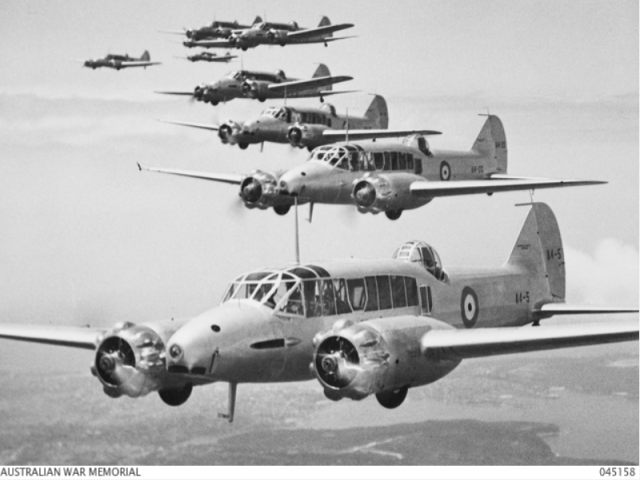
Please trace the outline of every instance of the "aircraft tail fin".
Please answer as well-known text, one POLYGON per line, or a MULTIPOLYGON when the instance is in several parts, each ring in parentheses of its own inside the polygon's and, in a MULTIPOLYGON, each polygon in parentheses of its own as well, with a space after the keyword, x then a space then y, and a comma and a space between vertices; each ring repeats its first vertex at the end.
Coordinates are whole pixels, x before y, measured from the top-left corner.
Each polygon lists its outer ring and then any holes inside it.
MULTIPOLYGON (((327 66, 326 65, 321 63, 316 70, 311 78, 315 78, 329 76, 331 75, 329 70, 327 66)), ((330 86, 326 88, 330 89, 330 86)))
POLYGON ((386 101, 381 95, 375 95, 370 105, 365 113, 365 117, 372 122, 371 128, 376 129, 388 129, 388 110, 386 101))
POLYGON ((256 17, 252 24, 250 25, 254 25, 258 23, 262 23, 263 21, 262 17, 260 16, 256 16, 256 17))
POLYGON ((318 26, 319 27, 328 26, 332 24, 327 16, 323 16, 318 26))
POLYGON ((490 173, 507 173, 507 147, 505 131, 501 121, 496 115, 489 115, 473 145, 472 150, 489 156, 495 160, 496 164, 495 171, 490 173))
POLYGON ((532 309, 539 309, 542 304, 564 302, 565 294, 565 264, 563 247, 560 232, 556 218, 549 206, 543 203, 533 203, 507 263, 509 265, 517 266, 526 270, 531 281, 529 296, 530 304, 532 309))
POLYGON ((145 50, 142 55, 140 59, 142 61, 150 61, 150 55, 148 51, 149 50, 145 50))

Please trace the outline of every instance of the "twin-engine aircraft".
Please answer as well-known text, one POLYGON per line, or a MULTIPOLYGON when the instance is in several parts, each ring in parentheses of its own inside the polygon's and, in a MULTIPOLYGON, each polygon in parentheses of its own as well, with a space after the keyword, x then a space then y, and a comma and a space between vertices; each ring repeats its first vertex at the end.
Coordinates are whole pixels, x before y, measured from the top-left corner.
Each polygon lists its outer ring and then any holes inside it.
MULTIPOLYGON (((226 38, 230 37, 233 32, 238 30, 251 28, 250 25, 244 25, 240 24, 236 21, 231 22, 221 21, 213 21, 211 24, 203 26, 199 28, 189 29, 184 29, 181 31, 162 31, 162 33, 166 33, 184 35, 191 41, 196 41, 205 39, 226 38)), ((262 18, 258 15, 251 25, 262 22, 262 18)))
POLYGON ((388 130, 388 110, 385 98, 376 94, 363 117, 339 115, 333 106, 325 103, 320 108, 268 107, 257 117, 244 122, 227 121, 220 125, 184 122, 171 120, 160 120, 164 122, 216 132, 223 144, 237 145, 242 149, 246 149, 249 144, 263 144, 264 142, 287 143, 295 147, 312 149, 318 146, 345 140, 347 136, 358 136, 370 138, 398 137, 418 133, 424 135, 441 133, 430 130, 388 130))
POLYGON ((221 63, 222 62, 227 63, 231 60, 238 57, 235 55, 231 55, 229 51, 224 55, 219 56, 214 53, 203 51, 196 54, 185 57, 177 57, 186 59, 192 62, 196 62, 200 61, 221 63))
POLYGON ((112 329, 44 327, 0 324, 0 338, 4 338, 89 349, 95 351, 91 372, 101 381, 106 395, 138 397, 156 391, 164 402, 175 407, 186 402, 195 386, 219 382, 229 383, 229 411, 219 416, 233 421, 237 383, 292 382, 317 378, 329 400, 348 398, 359 400, 373 394, 384 408, 396 408, 404 402, 408 389, 432 383, 454 370, 463 359, 529 351, 638 340, 638 322, 540 326, 541 321, 554 315, 638 312, 634 309, 569 305, 565 303, 565 261, 560 233, 554 214, 546 204, 538 203, 533 204, 509 258, 503 266, 478 269, 444 269, 437 252, 425 242, 408 241, 389 259, 353 259, 315 262, 310 264, 258 270, 238 276, 226 290, 221 305, 190 319, 158 321, 140 324, 118 323, 112 329))
POLYGON ((247 29, 234 30, 227 38, 215 40, 186 41, 182 44, 187 47, 222 48, 237 48, 245 51, 250 48, 254 48, 260 45, 277 45, 284 46, 294 44, 324 43, 327 47, 329 42, 344 39, 351 37, 333 37, 333 33, 353 27, 355 25, 348 23, 333 25, 326 16, 321 19, 318 27, 309 29, 300 28, 296 22, 285 23, 259 22, 247 29))
POLYGON ((359 138, 368 138, 365 130, 360 133, 347 132, 349 141, 319 147, 313 150, 309 159, 305 164, 273 173, 257 170, 247 175, 219 174, 168 169, 144 168, 151 171, 239 185, 241 198, 248 208, 273 209, 279 215, 285 215, 295 203, 326 204, 355 205, 360 213, 383 213, 391 220, 397 220, 405 210, 421 207, 437 197, 500 192, 601 184, 607 182, 584 180, 561 180, 507 175, 507 145, 503 124, 497 116, 489 115, 471 149, 467 152, 431 150, 424 136, 412 135, 400 143, 372 141, 351 143, 359 138))
POLYGON ((131 57, 128 55, 109 54, 105 57, 101 59, 92 59, 84 61, 84 66, 93 69, 104 67, 113 68, 117 70, 133 67, 146 67, 154 65, 160 65, 162 62, 151 62, 149 52, 145 50, 140 58, 131 57))
POLYGON ((286 77, 284 71, 265 72, 242 70, 231 72, 216 82, 196 86, 193 92, 159 91, 155 93, 188 96, 195 100, 216 105, 221 102, 226 102, 236 98, 245 98, 256 99, 263 102, 268 98, 291 98, 320 97, 322 102, 325 96, 347 92, 332 92, 332 85, 341 82, 352 80, 351 76, 331 76, 328 68, 325 64, 320 64, 311 79, 305 80, 291 79, 286 77))

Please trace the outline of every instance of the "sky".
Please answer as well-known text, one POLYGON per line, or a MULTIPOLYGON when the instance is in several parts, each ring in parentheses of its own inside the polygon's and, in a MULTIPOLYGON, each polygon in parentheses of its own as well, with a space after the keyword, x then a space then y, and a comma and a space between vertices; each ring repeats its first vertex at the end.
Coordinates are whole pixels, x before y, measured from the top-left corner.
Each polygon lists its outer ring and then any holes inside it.
MULTIPOLYGON (((3 322, 107 327, 119 321, 141 322, 197 314, 218 304, 229 281, 244 272, 262 267, 288 265, 294 261, 294 217, 243 208, 235 187, 138 171, 136 161, 149 166, 232 173, 293 167, 306 160, 308 152, 274 144, 242 150, 221 144, 214 134, 156 122, 159 117, 204 123, 246 119, 279 102, 234 101, 215 107, 152 93, 164 89, 190 90, 200 82, 215 80, 231 69, 284 70, 290 77, 305 78, 324 62, 334 74, 354 76, 354 80, 338 87, 361 92, 330 98, 339 111, 364 113, 373 92, 385 96, 390 111, 390 128, 430 128, 444 133, 430 140, 433 149, 470 149, 488 111, 501 117, 507 134, 510 174, 605 180, 607 185, 535 192, 534 200, 549 203, 558 218, 567 258, 567 302, 597 305, 638 306, 639 155, 638 134, 638 3, 634 1, 406 1, 390 2, 166 1, 73 1, 0 1, 0 237, 0 314, 3 322), (188 53, 179 43, 181 37, 163 34, 158 30, 197 27, 215 19, 250 22, 257 14, 273 21, 296 21, 303 26, 315 26, 325 14, 335 23, 348 22, 357 26, 337 34, 357 37, 323 46, 257 47, 229 65, 192 64, 177 58, 188 53), (89 70, 80 61, 113 53, 141 54, 146 49, 162 65, 144 70, 89 70)), ((530 201, 528 192, 439 199, 392 222, 382 215, 360 215, 352 207, 316 206, 312 223, 305 221, 309 210, 300 208, 301 261, 354 257, 389 257, 405 240, 424 239, 437 249, 445 266, 498 266, 508 258, 528 209, 513 205, 530 201)), ((293 100, 292 105, 317 105, 317 99, 293 100)))

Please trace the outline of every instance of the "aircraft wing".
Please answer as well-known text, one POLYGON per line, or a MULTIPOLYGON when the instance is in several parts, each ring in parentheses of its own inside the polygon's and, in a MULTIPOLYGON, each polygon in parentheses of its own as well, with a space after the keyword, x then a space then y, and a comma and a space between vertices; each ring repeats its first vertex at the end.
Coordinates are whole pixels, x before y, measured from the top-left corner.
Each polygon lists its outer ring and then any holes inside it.
POLYGON ((214 48, 232 48, 236 46, 236 43, 228 40, 229 39, 215 39, 213 40, 201 40, 189 42, 189 45, 193 47, 214 48))
POLYGON ((165 123, 173 124, 190 127, 203 129, 213 131, 219 131, 219 126, 211 124, 194 123, 177 121, 158 119, 158 121, 165 123))
POLYGON ((245 176, 234 174, 217 174, 206 172, 199 172, 180 170, 155 168, 142 166, 138 163, 139 170, 143 170, 174 175, 187 177, 207 180, 240 185, 245 176))
POLYGON ((136 67, 145 67, 155 65, 159 65, 162 63, 160 62, 138 61, 134 61, 130 62, 121 62, 121 68, 136 67))
POLYGON ((637 308, 598 306, 574 305, 562 303, 548 303, 532 311, 542 314, 543 316, 560 315, 594 314, 615 313, 636 313, 640 310, 637 308))
POLYGON ((350 28, 354 26, 354 24, 346 24, 326 25, 326 26, 292 32, 287 34, 287 38, 302 39, 325 35, 338 31, 350 28))
POLYGON ((0 338, 63 346, 73 347, 94 350, 96 347, 96 341, 100 334, 104 333, 107 330, 84 327, 63 327, 10 324, 0 324, 0 338))
POLYGON ((193 91, 189 92, 168 91, 167 91, 154 91, 154 93, 163 94, 173 95, 192 96, 194 95, 193 91))
POLYGON ((537 189, 592 185, 608 183, 603 181, 579 180, 560 180, 540 178, 524 177, 510 177, 506 176, 494 176, 488 179, 455 181, 418 181, 411 184, 410 190, 413 195, 427 197, 437 197, 489 193, 524 190, 533 190, 537 189))
POLYGON ((638 322, 619 322, 603 324, 576 324, 557 326, 487 328, 456 330, 431 330, 421 337, 421 351, 427 358, 440 359, 454 358, 461 359, 562 348, 637 340, 639 336, 638 322))
POLYGON ((298 91, 327 86, 354 79, 353 77, 347 76, 325 76, 323 77, 318 77, 306 80, 300 80, 281 83, 271 84, 267 87, 270 91, 279 92, 296 92, 298 91))
POLYGON ((361 130, 326 130, 322 133, 324 137, 333 140, 337 140, 346 139, 347 133, 350 140, 356 140, 378 138, 401 137, 415 134, 418 135, 440 135, 442 132, 430 130, 394 130, 372 129, 367 130, 363 129, 361 130))

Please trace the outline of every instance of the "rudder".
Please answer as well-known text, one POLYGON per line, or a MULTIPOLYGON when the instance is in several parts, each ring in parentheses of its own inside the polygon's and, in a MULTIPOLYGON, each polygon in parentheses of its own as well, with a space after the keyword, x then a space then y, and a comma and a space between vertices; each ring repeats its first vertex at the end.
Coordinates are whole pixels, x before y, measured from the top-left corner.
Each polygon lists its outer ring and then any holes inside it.
POLYGON ((498 173, 507 174, 507 149, 506 136, 503 125, 500 119, 494 115, 489 115, 474 143, 471 150, 487 155, 495 160, 496 164, 495 171, 489 173, 498 173))
POLYGON ((564 302, 565 294, 565 266, 563 246, 559 228, 555 215, 549 206, 543 203, 534 203, 525 221, 507 264, 524 268, 531 279, 531 307, 536 308, 547 303, 564 302))
POLYGON ((332 24, 327 16, 323 16, 318 26, 319 27, 328 26, 332 24))
POLYGON ((330 76, 330 72, 327 66, 326 65, 321 63, 316 70, 313 75, 312 78, 330 76))
POLYGON ((373 123, 372 128, 379 129, 388 129, 388 109, 386 101, 381 95, 375 95, 370 105, 365 113, 365 117, 373 123))
POLYGON ((150 55, 148 51, 146 49, 141 56, 141 61, 150 61, 150 55))

